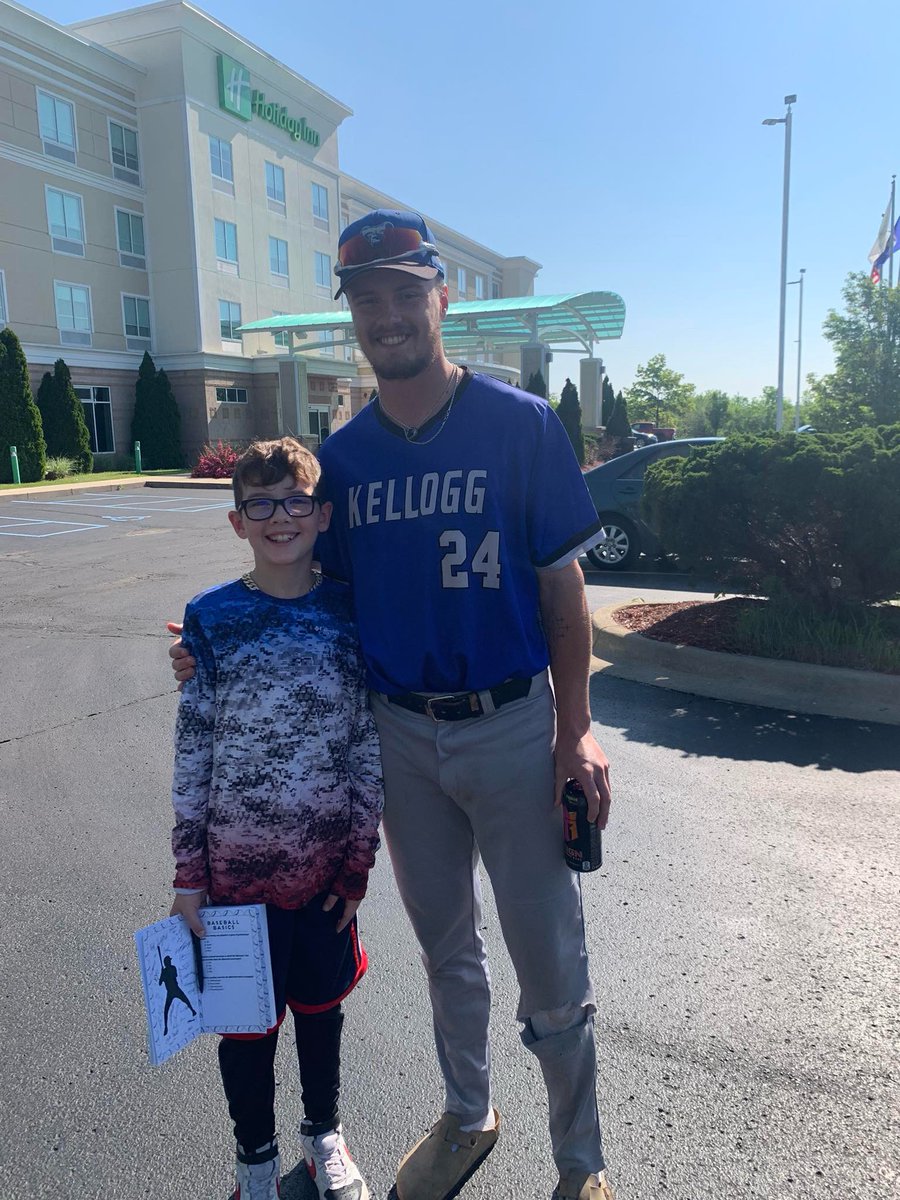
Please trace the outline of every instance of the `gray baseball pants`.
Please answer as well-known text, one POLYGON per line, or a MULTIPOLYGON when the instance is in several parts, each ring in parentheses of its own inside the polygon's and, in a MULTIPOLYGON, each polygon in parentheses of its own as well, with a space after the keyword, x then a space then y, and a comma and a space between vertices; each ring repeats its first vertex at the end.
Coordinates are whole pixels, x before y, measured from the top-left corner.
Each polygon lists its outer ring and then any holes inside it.
POLYGON ((430 990, 437 1052, 446 1087, 446 1109, 466 1124, 480 1122, 491 1110, 489 1023, 490 979, 482 935, 482 896, 477 863, 481 857, 492 885, 503 935, 514 966, 520 990, 517 1018, 523 1025, 522 1042, 538 1059, 548 1092, 551 1146, 561 1175, 569 1171, 599 1172, 604 1166, 596 1098, 595 1006, 586 953, 579 877, 564 864, 561 811, 553 806, 555 711, 547 673, 534 678, 529 696, 468 720, 439 723, 372 695, 372 708, 379 731, 385 782, 384 830, 399 891, 421 947, 430 990))

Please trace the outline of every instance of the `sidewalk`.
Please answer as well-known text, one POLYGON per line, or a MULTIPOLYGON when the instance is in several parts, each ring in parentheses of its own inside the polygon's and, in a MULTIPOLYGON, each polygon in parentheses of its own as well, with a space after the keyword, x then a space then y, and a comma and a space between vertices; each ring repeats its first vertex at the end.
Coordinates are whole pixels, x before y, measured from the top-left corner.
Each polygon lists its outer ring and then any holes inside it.
POLYGON ((38 487, 31 484, 14 487, 6 487, 0 490, 0 504, 5 497, 24 498, 39 498, 44 495, 75 495, 83 491, 96 492, 120 490, 125 487, 182 487, 198 489, 231 489, 231 480, 196 479, 186 475, 174 474, 170 476, 127 474, 115 479, 106 479, 95 482, 88 481, 76 483, 45 484, 38 487))

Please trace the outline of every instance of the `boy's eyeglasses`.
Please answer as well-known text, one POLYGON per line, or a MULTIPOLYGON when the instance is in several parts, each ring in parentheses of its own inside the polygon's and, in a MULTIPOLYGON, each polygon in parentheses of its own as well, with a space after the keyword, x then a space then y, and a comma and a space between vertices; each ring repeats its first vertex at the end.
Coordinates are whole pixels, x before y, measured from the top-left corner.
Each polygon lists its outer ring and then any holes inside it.
POLYGON ((238 506, 238 511, 251 521, 262 521, 271 518, 275 512, 277 507, 281 506, 289 517, 308 517, 320 501, 317 497, 305 494, 295 494, 282 498, 274 499, 266 497, 257 497, 242 501, 238 506))

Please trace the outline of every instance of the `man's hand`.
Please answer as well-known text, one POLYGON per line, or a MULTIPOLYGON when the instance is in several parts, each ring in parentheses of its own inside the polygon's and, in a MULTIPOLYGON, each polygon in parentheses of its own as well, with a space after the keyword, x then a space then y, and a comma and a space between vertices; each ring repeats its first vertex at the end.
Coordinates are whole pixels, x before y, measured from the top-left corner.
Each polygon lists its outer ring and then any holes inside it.
MULTIPOLYGON (((361 900, 352 900, 344 898, 343 901, 343 914, 337 924, 336 928, 336 932, 340 932, 348 926, 361 904, 361 900)), ((334 893, 328 895, 323 905, 323 911, 328 912, 332 910, 341 898, 334 893)))
POLYGON ((182 631, 182 625, 168 621, 166 626, 169 632, 179 638, 170 645, 168 652, 172 661, 171 666, 179 685, 189 680, 195 675, 196 661, 182 644, 179 636, 182 631))
POLYGON ((555 805, 561 804, 564 785, 568 779, 573 778, 579 782, 584 790, 588 808, 588 818, 592 821, 599 817, 599 828, 604 829, 607 824, 611 801, 608 759, 592 734, 588 733, 572 743, 558 735, 555 753, 555 805))
POLYGON ((170 916, 182 915, 192 932, 200 938, 206 937, 206 932, 199 915, 199 910, 206 902, 208 895, 204 892, 185 894, 177 893, 171 909, 170 916))

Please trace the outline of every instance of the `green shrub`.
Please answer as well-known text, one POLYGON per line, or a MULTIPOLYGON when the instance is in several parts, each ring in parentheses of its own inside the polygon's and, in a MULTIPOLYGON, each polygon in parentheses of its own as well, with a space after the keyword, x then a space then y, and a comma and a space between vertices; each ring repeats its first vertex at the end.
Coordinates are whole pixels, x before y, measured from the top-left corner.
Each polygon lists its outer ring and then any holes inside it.
POLYGON ((900 594, 900 439, 895 428, 877 430, 869 428, 841 434, 797 434, 732 437, 712 447, 696 448, 688 458, 667 458, 651 466, 646 473, 641 511, 666 548, 677 553, 684 564, 708 575, 729 591, 786 600, 823 612, 890 599, 900 594))
POLYGON ((585 449, 584 436, 582 430, 582 411, 576 386, 567 378, 561 394, 557 410, 557 415, 565 428, 579 464, 584 466, 585 460, 585 449))
POLYGON ((48 456, 46 460, 44 478, 48 480, 62 479, 77 473, 77 468, 76 463, 72 459, 62 456, 48 456))
POLYGON ((608 437, 622 438, 631 436, 631 427, 628 415, 626 402, 621 392, 617 395, 612 412, 606 425, 606 433, 608 437))
POLYGON ((83 405, 75 393, 68 366, 61 357, 55 362, 53 372, 45 373, 37 393, 37 405, 40 411, 48 454, 55 457, 70 459, 76 464, 76 471, 83 473, 91 473, 93 462, 89 433, 84 417, 83 405))
POLYGON ((10 447, 16 446, 21 482, 34 482, 43 479, 46 450, 40 413, 33 399, 25 356, 18 338, 11 328, 0 329, 0 483, 13 483, 10 447))
POLYGON ((530 376, 525 389, 528 393, 547 399, 547 389, 545 380, 541 371, 537 370, 530 376))
POLYGON ((180 439, 180 413, 168 378, 164 370, 157 370, 149 353, 145 352, 139 369, 134 412, 131 429, 132 442, 140 440, 142 464, 144 469, 178 468, 184 465, 180 439))

